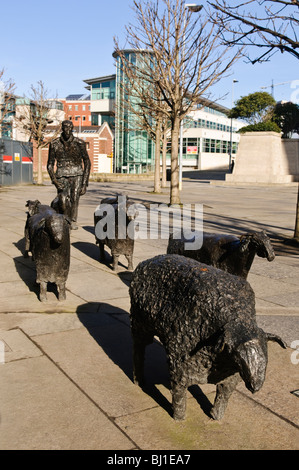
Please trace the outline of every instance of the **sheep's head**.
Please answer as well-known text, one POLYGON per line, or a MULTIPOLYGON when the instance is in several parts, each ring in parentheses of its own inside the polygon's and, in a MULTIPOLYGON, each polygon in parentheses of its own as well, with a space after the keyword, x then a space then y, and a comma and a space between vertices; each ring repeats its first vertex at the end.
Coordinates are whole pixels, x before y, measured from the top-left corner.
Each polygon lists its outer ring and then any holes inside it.
POLYGON ((60 244, 63 242, 64 234, 64 227, 66 222, 65 217, 61 214, 53 214, 46 218, 45 223, 45 227, 47 231, 50 235, 54 241, 55 243, 60 244))
POLYGON ((234 358, 239 367, 239 372, 247 388, 253 393, 254 393, 261 389, 265 379, 266 369, 268 360, 266 339, 261 337, 253 338, 239 345, 234 352, 234 358))
POLYGON ((275 257, 275 253, 272 245, 270 240, 265 231, 260 231, 262 232, 257 232, 245 234, 240 237, 241 249, 243 252, 251 248, 255 250, 258 257, 267 258, 268 261, 273 261, 275 257))
POLYGON ((28 212, 29 216, 35 215, 38 211, 38 206, 41 204, 39 200, 27 200, 26 203, 25 207, 28 207, 28 212))
POLYGON ((70 201, 69 197, 63 194, 64 193, 59 193, 54 199, 51 203, 51 207, 58 213, 62 214, 69 213, 70 205, 70 201))
POLYGON ((253 393, 254 393, 261 389, 265 379, 268 357, 268 352, 267 343, 269 340, 278 342, 284 349, 286 346, 285 342, 278 336, 266 333, 261 329, 257 327, 248 328, 247 325, 236 324, 227 327, 224 336, 224 344, 232 357, 234 362, 237 366, 239 374, 244 381, 246 387, 253 393))

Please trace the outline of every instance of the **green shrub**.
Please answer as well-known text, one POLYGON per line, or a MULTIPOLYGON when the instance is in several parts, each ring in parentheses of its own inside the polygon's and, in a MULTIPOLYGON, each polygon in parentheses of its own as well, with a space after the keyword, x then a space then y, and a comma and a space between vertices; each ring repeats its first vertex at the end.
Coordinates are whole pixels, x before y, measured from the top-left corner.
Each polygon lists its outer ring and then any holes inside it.
POLYGON ((281 129, 280 128, 275 122, 269 121, 264 121, 266 122, 262 122, 245 126, 240 129, 239 128, 239 133, 252 132, 262 131, 263 132, 270 131, 274 132, 281 133, 281 129))

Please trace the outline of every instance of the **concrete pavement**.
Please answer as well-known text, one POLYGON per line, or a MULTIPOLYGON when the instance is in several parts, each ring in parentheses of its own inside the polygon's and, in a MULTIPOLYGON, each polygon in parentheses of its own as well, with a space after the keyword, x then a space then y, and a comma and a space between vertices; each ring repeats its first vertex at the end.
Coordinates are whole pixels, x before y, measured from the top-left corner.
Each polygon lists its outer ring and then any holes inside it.
MULTIPOLYGON (((0 365, 0 449, 94 449, 114 451, 146 450, 299 449, 299 397, 290 392, 299 389, 299 305, 299 249, 282 243, 282 238, 291 236, 293 231, 297 189, 296 185, 282 186, 225 186, 222 173, 184 172, 182 202, 204 204, 204 227, 206 231, 240 234, 249 229, 265 229, 271 238, 276 252, 276 259, 270 263, 256 256, 248 279, 255 291, 258 323, 264 330, 282 335, 289 347, 285 351, 274 343, 269 343, 269 362, 266 381, 261 391, 253 395, 241 384, 231 398, 224 418, 218 422, 211 420, 208 413, 216 388, 211 385, 191 387, 188 392, 187 417, 183 423, 174 422, 171 417, 171 399, 164 350, 158 342, 148 347, 146 357, 147 386, 144 391, 132 383, 132 349, 128 313, 130 307, 128 289, 130 278, 125 257, 118 273, 112 272, 107 248, 107 264, 100 263, 93 233, 93 212, 103 197, 119 193, 126 194, 138 202, 169 203, 168 188, 161 194, 153 194, 151 181, 103 183, 90 183, 87 194, 81 198, 78 217, 79 229, 71 232, 71 265, 67 285, 67 299, 58 303, 55 290, 50 288, 47 302, 41 303, 38 298, 34 265, 31 259, 23 257, 26 212, 25 203, 27 199, 38 199, 46 205, 55 197, 55 188, 47 182, 42 186, 32 185, 0 188, 0 258, 1 262, 0 279, 0 339, 5 346, 4 363, 0 365)), ((134 266, 144 259, 166 252, 167 239, 135 241, 134 266)))

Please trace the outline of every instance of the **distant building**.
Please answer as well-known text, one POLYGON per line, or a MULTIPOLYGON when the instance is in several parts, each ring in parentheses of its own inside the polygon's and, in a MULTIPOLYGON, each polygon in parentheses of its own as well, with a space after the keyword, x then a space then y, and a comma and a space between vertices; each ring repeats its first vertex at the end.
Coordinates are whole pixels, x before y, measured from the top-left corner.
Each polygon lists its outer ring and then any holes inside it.
MULTIPOLYGON (((125 87, 123 84, 126 79, 119 56, 113 54, 116 61, 116 75, 98 77, 84 80, 91 94, 91 106, 92 122, 100 124, 105 121, 109 123, 115 133, 114 156, 114 171, 122 173, 141 173, 153 170, 154 166, 155 144, 146 132, 134 129, 133 123, 134 119, 128 108, 122 105, 124 99, 123 95, 125 87)), ((240 137, 237 131, 245 124, 238 120, 228 118, 229 109, 210 100, 201 99, 184 120, 183 127, 183 169, 191 168, 202 169, 228 169, 231 156, 233 158, 236 153, 240 137)), ((137 64, 141 55, 148 51, 137 51, 129 49, 122 52, 132 63, 137 64)), ((170 141, 168 143, 167 166, 170 166, 170 141)))
MULTIPOLYGON (((72 120, 74 127, 74 133, 86 141, 92 165, 92 172, 142 173, 154 170, 155 143, 146 132, 139 130, 134 125, 134 116, 129 107, 124 107, 124 83, 126 79, 119 56, 115 55, 116 63, 116 74, 101 76, 84 80, 89 93, 83 94, 73 94, 58 100, 48 100, 49 116, 51 122, 48 127, 49 137, 53 137, 61 122, 65 119, 72 120)), ((237 130, 244 125, 241 121, 228 118, 229 109, 215 102, 202 98, 183 121, 183 152, 182 163, 183 169, 227 169, 230 161, 236 153, 240 137, 237 130)), ((28 141, 30 133, 17 125, 19 115, 25 114, 25 110, 34 104, 26 98, 14 97, 11 102, 9 111, 2 126, 2 137, 20 141, 28 141)), ((132 63, 136 63, 146 51, 136 51, 130 49, 123 51, 132 63)), ((46 171, 48 147, 43 150, 43 170, 46 171)), ((170 139, 168 141, 167 166, 170 167, 170 139)), ((36 151, 34 147, 34 169, 36 169, 36 151)))
POLYGON ((73 94, 68 96, 65 98, 60 100, 63 104, 65 115, 65 119, 71 120, 73 122, 74 126, 78 126, 82 128, 87 126, 91 126, 93 124, 91 118, 91 107, 90 94, 73 94))
POLYGON ((116 75, 111 75, 107 76, 83 80, 87 85, 91 95, 91 125, 100 125, 107 121, 111 129, 114 129, 115 119, 116 75))
MULTIPOLYGON (((46 139, 48 142, 60 135, 60 125, 63 120, 68 119, 72 121, 74 126, 74 134, 86 142, 88 152, 91 162, 91 172, 96 173, 101 172, 110 174, 113 170, 113 144, 114 136, 107 122, 99 125, 91 125, 91 103, 89 94, 68 95, 65 99, 52 99, 47 101, 47 118, 50 120, 46 130, 46 139)), ((15 96, 10 99, 9 109, 0 128, 0 138, 22 142, 28 142, 30 138, 30 132, 28 124, 29 111, 34 109, 34 104, 31 100, 15 96)), ((48 147, 47 143, 42 149, 42 171, 47 174, 48 147)), ((38 153, 34 140, 33 143, 33 173, 36 174, 38 162, 38 153)))
POLYGON ((230 151, 230 146, 232 146, 231 152, 233 160, 237 151, 240 135, 236 132, 245 124, 238 120, 228 118, 227 116, 229 109, 215 102, 205 99, 201 99, 198 103, 184 120, 183 129, 183 168, 196 168, 201 170, 214 169, 220 168, 224 169, 228 168, 230 151))
MULTIPOLYGON (((0 134, 3 138, 25 142, 28 142, 30 138, 30 116, 34 115, 36 107, 36 103, 34 101, 23 97, 13 96, 10 98, 9 109, 5 115, 0 127, 0 134)), ((64 118, 65 115, 63 109, 63 105, 60 100, 50 99, 42 106, 46 109, 45 115, 49 121, 49 127, 57 127, 64 118)))

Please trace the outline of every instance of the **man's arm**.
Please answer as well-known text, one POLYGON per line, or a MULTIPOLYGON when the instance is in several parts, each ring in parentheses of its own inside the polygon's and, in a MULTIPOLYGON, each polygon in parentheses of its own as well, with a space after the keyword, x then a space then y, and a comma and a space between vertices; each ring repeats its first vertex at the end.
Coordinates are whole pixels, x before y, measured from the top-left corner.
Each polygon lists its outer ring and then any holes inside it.
POLYGON ((88 185, 89 176, 90 174, 91 164, 89 156, 86 147, 86 143, 83 141, 80 142, 82 161, 83 159, 83 167, 84 165, 83 174, 82 187, 80 193, 80 195, 84 195, 86 193, 86 189, 88 185))
POLYGON ((53 146, 50 142, 49 149, 47 165, 47 169, 52 183, 53 184, 58 188, 58 182, 55 176, 54 170, 55 162, 55 151, 53 146))

